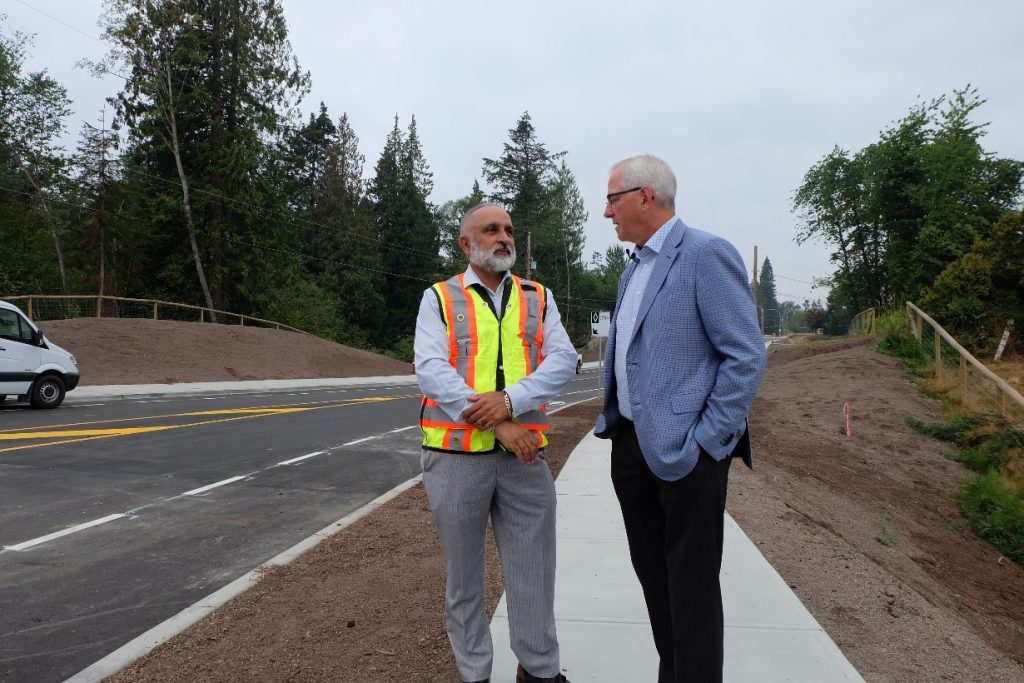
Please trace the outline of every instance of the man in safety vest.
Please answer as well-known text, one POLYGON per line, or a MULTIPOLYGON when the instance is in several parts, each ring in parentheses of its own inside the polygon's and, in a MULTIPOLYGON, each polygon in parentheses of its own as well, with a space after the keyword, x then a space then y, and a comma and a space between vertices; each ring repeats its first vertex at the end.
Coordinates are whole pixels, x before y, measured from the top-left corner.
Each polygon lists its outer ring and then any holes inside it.
POLYGON ((503 570, 509 612, 511 647, 520 662, 516 678, 520 683, 566 681, 561 673, 553 607, 555 568, 555 493, 552 475, 543 455, 547 443, 545 405, 574 376, 577 356, 563 326, 553 297, 544 286, 510 274, 516 255, 511 217, 499 204, 481 202, 462 217, 459 244, 471 264, 465 272, 425 290, 419 311, 415 339, 415 370, 423 396, 420 425, 424 435, 422 456, 423 480, 447 564, 446 613, 448 636, 463 681, 487 681, 491 673, 493 649, 486 611, 484 573, 486 527, 490 516, 503 570))

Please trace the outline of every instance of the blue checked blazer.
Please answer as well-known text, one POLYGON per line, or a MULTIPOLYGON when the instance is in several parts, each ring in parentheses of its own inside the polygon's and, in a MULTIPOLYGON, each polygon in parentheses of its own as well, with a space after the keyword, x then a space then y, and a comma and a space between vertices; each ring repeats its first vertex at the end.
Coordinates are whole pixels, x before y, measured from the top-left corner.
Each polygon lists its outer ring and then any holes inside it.
MULTIPOLYGON (((734 453, 752 466, 746 419, 763 374, 767 355, 744 265, 738 252, 727 240, 687 226, 677 218, 657 258, 641 301, 631 339, 615 339, 616 322, 613 315, 604 366, 605 401, 594 435, 609 439, 617 433, 620 420, 614 366, 616 344, 628 343, 626 362, 633 419, 641 450, 654 476, 671 482, 686 476, 694 468, 702 448, 717 461, 734 453)), ((631 261, 619 281, 618 302, 635 267, 631 261)))

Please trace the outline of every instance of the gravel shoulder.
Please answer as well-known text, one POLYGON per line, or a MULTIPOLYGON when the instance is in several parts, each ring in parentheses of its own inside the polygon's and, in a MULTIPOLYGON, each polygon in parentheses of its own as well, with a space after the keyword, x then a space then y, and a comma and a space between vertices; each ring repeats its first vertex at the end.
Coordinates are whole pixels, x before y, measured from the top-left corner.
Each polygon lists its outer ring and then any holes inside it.
MULTIPOLYGON (((1024 572, 963 526, 950 493, 968 476, 963 467, 947 458, 950 446, 912 432, 906 425, 907 416, 927 422, 942 419, 936 402, 919 394, 899 361, 879 354, 863 343, 821 341, 772 351, 764 384, 751 415, 756 471, 733 467, 728 510, 868 681, 1024 681, 1024 572), (852 436, 845 436, 843 404, 850 406, 852 436)), ((458 678, 446 641, 442 613, 444 566, 422 487, 418 485, 379 510, 327 540, 286 567, 271 569, 255 587, 110 679, 114 681, 449 681, 458 678)), ((99 321, 46 323, 46 333, 78 355, 89 384, 375 375, 407 373, 407 365, 291 333, 246 328, 258 350, 234 351, 230 346, 242 328, 153 321, 99 321), (178 350, 151 347, 157 340, 178 350)), ((599 406, 593 401, 554 414, 549 463, 556 474, 579 439, 592 428, 599 406)), ((487 558, 491 610, 500 595, 500 569, 492 543, 487 558)))

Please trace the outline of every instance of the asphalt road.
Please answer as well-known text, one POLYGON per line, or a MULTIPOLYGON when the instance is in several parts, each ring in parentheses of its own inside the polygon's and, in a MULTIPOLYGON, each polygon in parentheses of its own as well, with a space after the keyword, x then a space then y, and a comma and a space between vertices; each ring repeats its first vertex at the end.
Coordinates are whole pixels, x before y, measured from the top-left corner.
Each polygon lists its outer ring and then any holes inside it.
MULTIPOLYGON (((418 394, 415 385, 354 387, 303 392, 141 400, 65 406, 54 411, 36 411, 18 407, 0 406, 0 681, 62 681, 128 641, 404 481, 419 474, 418 394)), ((559 400, 573 402, 597 394, 596 369, 579 375, 559 400)))

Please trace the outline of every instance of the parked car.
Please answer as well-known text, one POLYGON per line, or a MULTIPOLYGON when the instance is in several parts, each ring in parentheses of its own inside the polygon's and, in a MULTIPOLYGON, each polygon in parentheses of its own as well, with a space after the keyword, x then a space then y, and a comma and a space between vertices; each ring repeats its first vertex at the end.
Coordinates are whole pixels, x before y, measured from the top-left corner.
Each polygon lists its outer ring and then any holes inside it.
POLYGON ((19 402, 28 402, 35 408, 57 408, 63 401, 67 393, 79 384, 80 375, 75 356, 49 340, 37 326, 16 306, 5 301, 0 301, 0 403, 11 395, 19 402))

